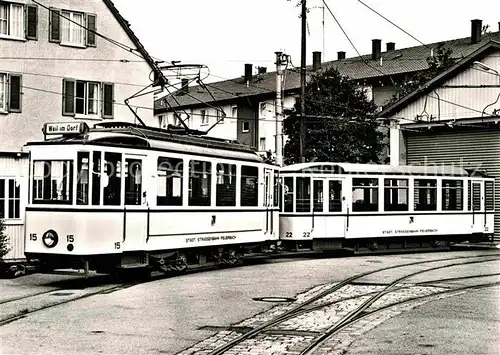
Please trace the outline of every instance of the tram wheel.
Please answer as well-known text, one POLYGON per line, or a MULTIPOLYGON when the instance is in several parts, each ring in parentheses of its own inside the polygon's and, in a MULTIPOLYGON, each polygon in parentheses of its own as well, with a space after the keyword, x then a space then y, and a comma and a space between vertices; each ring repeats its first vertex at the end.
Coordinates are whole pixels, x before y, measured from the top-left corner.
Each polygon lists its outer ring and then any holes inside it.
POLYGON ((178 272, 182 272, 186 271, 188 267, 188 263, 187 256, 183 253, 177 253, 176 259, 175 262, 175 270, 178 272))

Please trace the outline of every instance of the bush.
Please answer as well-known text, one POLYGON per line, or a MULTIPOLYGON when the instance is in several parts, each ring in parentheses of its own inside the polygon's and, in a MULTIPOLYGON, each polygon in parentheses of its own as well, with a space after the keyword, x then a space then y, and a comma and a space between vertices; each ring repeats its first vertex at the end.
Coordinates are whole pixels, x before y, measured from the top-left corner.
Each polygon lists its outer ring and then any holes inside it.
POLYGON ((6 233, 5 232, 5 227, 4 223, 2 219, 0 219, 0 258, 2 258, 11 250, 9 246, 9 239, 6 233))

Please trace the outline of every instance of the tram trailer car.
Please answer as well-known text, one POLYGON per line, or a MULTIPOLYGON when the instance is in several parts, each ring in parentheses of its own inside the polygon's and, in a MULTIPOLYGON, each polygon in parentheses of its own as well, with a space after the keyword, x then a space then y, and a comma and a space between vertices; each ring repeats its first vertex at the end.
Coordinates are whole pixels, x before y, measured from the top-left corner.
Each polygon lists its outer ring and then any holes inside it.
POLYGON ((295 249, 332 250, 341 249, 358 250, 362 248, 376 249, 381 246, 401 248, 446 244, 468 240, 486 240, 494 236, 494 179, 480 172, 452 166, 398 166, 367 164, 335 163, 302 163, 281 168, 280 175, 283 185, 280 221, 280 238, 283 242, 283 247, 295 249))
POLYGON ((155 267, 164 271, 184 271, 190 266, 210 263, 233 264, 245 254, 272 251, 278 240, 279 215, 277 183, 279 172, 276 166, 266 164, 256 152, 241 144, 172 130, 168 131, 122 123, 97 124, 90 130, 85 124, 45 124, 44 134, 58 134, 57 137, 27 144, 30 154, 30 194, 26 212, 26 230, 25 253, 28 259, 36 259, 48 270, 59 268, 75 268, 113 273, 116 269, 155 267))

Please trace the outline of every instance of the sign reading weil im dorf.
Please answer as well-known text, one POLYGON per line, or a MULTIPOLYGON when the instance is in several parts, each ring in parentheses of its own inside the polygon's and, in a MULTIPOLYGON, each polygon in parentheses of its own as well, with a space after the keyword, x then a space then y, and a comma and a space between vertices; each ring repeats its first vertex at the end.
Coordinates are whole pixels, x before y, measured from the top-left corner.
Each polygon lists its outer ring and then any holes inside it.
POLYGON ((78 134, 84 132, 85 128, 85 124, 80 122, 81 123, 46 123, 44 126, 44 134, 47 135, 74 134, 78 134))

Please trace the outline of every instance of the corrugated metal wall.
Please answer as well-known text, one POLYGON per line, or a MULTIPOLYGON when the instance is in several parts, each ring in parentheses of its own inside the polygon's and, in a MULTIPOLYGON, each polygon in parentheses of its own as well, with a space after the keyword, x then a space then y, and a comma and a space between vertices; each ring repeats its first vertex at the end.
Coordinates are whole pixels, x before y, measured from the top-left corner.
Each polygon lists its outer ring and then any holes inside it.
POLYGON ((9 238, 9 246, 11 249, 9 253, 2 258, 6 261, 25 260, 24 249, 24 223, 18 224, 6 225, 6 233, 9 238))
POLYGON ((407 164, 430 164, 434 163, 439 164, 454 165, 458 167, 469 168, 485 171, 489 175, 495 178, 495 237, 496 241, 500 241, 500 130, 483 130, 481 131, 470 131, 453 133, 431 134, 420 134, 405 132, 406 146, 407 164))
POLYGON ((28 198, 28 190, 29 160, 27 155, 18 156, 11 154, 2 154, 0 151, 0 178, 5 179, 15 179, 20 185, 20 197, 21 201, 20 206, 20 219, 3 219, 6 226, 6 233, 8 236, 11 250, 7 255, 3 257, 3 260, 8 261, 14 261, 25 258, 24 253, 24 228, 25 208, 28 198))

